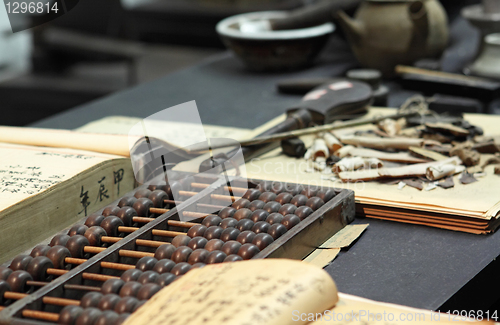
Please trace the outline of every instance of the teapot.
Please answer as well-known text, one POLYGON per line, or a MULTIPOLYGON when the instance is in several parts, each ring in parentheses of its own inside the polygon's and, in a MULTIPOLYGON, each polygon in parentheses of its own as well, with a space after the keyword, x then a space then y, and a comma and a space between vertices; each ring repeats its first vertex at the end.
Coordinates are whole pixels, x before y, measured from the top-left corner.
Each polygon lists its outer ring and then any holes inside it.
POLYGON ((420 59, 440 56, 447 45, 449 32, 446 13, 438 0, 367 0, 360 5, 355 14, 354 18, 351 18, 341 10, 337 12, 336 17, 347 38, 356 57, 363 67, 380 70, 387 77, 394 76, 394 67, 399 64, 409 65, 420 59))

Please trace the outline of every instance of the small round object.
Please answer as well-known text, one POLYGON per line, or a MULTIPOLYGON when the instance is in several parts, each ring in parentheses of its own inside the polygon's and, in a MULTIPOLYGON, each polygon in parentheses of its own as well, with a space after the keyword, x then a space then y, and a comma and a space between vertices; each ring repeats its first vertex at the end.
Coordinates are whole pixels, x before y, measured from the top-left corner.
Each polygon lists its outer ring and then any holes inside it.
MULTIPOLYGON (((202 237, 195 237, 191 239, 187 246, 193 250, 193 251, 197 249, 204 248, 207 243, 209 239, 206 238, 202 237)), ((220 232, 222 232, 222 228, 213 226, 214 227, 220 229, 220 232)), ((207 234, 208 230, 209 229, 213 227, 211 227, 209 227, 205 233, 205 235, 207 234)), ((211 231, 211 237, 212 237, 213 233, 213 231, 211 231)), ((210 238, 210 239, 217 238, 219 237, 213 237, 213 238, 210 238)))
POLYGON ((192 264, 201 263, 205 263, 206 259, 210 253, 210 252, 204 249, 197 249, 193 251, 189 257, 188 262, 188 263, 194 265, 192 264))
POLYGON ((288 230, 289 230, 295 226, 301 221, 299 217, 293 214, 289 214, 285 216, 281 222, 287 229, 288 230))
POLYGON ((115 306, 120 300, 120 296, 116 294, 111 293, 109 294, 105 294, 100 301, 97 307, 101 310, 113 310, 115 306))
POLYGON ((155 256, 154 256, 157 260, 170 259, 173 253, 176 249, 176 246, 175 246, 171 244, 163 244, 157 248, 155 252, 155 256))
POLYGON ((118 313, 115 312, 111 310, 106 310, 101 314, 102 315, 98 317, 93 325, 105 325, 114 324, 114 323, 118 318, 119 317, 118 313))
POLYGON ((46 256, 52 261, 53 267, 53 268, 58 269, 65 269, 70 267, 66 262, 66 257, 71 257, 71 255, 70 251, 66 247, 57 245, 55 246, 50 248, 47 252, 46 256))
POLYGON ((83 312, 83 308, 79 306, 69 305, 63 308, 59 314, 58 324, 67 325, 74 325, 77 319, 81 314, 83 312))
POLYGON ((188 236, 192 238, 197 237, 203 237, 207 229, 207 227, 203 225, 199 224, 200 225, 195 225, 190 228, 187 233, 187 237, 188 236))
POLYGON ((290 193, 293 197, 294 196, 301 193, 303 189, 303 186, 298 184, 287 184, 286 187, 286 192, 290 193))
POLYGON ((175 266, 175 262, 169 259, 161 259, 156 263, 154 269, 153 267, 153 271, 157 272, 160 275, 171 271, 171 269, 175 266))
POLYGON ((202 222, 202 225, 206 226, 208 228, 212 226, 219 226, 222 221, 222 218, 218 216, 214 215, 210 215, 210 216, 205 217, 202 222))
POLYGON ((84 237, 89 241, 89 245, 92 246, 101 247, 103 243, 101 242, 101 238, 104 236, 108 236, 105 230, 101 227, 97 226, 92 226, 85 232, 84 237))
POLYGON ((267 232, 271 226, 268 222, 264 221, 260 221, 256 223, 255 223, 252 229, 252 231, 256 234, 264 232, 267 233, 267 232))
POLYGON ((221 228, 226 229, 232 227, 234 228, 236 225, 238 221, 235 219, 231 217, 229 217, 227 218, 222 220, 221 224, 220 225, 221 228))
POLYGON ((152 191, 146 188, 143 188, 138 190, 134 193, 134 197, 138 199, 142 198, 146 198, 150 196, 148 195, 151 195, 152 191))
POLYGON ((262 193, 260 190, 254 188, 250 188, 252 189, 248 189, 243 195, 242 198, 245 199, 249 200, 251 202, 258 199, 259 197, 262 193))
POLYGON ((281 204, 282 205, 289 203, 292 200, 293 196, 292 194, 286 192, 282 192, 284 193, 280 193, 276 198, 275 201, 281 204))
POLYGON ((146 197, 141 197, 133 204, 132 208, 136 211, 138 216, 143 217, 149 217, 151 214, 150 209, 154 207, 154 205, 152 201, 146 197))
POLYGON ((191 264, 190 264, 186 262, 180 262, 174 266, 170 272, 176 276, 179 276, 187 273, 191 268, 191 264))
POLYGON ((221 249, 224 243, 225 242, 219 239, 211 239, 213 240, 209 240, 207 244, 205 245, 204 249, 210 252, 212 251, 219 250, 221 249))
POLYGON ((83 311, 77 319, 75 325, 94 325, 98 318, 102 315, 102 311, 97 308, 87 308, 83 310, 83 311))
POLYGON ((151 184, 147 187, 150 191, 154 191, 158 189, 162 189, 164 187, 160 185, 151 184))
POLYGON ((318 197, 312 197, 306 202, 306 206, 310 207, 314 211, 318 209, 322 206, 324 205, 324 201, 318 197))
POLYGON ((231 228, 225 228, 220 237, 220 240, 226 242, 230 240, 236 240, 237 236, 241 233, 240 232, 238 229, 230 227, 231 228))
POLYGON ((88 258, 88 254, 84 252, 84 247, 90 245, 90 243, 88 239, 82 235, 76 235, 71 237, 68 241, 66 245, 66 247, 70 253, 71 257, 78 258, 88 258))
POLYGON ((71 237, 66 234, 61 234, 54 236, 49 244, 49 246, 54 246, 56 245, 65 246, 67 242, 70 238, 71 237))
POLYGON ((4 295, 6 292, 10 292, 12 291, 10 285, 4 280, 0 280, 0 306, 1 306, 5 305, 8 300, 8 299, 5 298, 4 295))
POLYGON ((120 279, 124 282, 137 281, 140 276, 143 272, 137 269, 128 269, 130 270, 127 270, 121 275, 120 279))
POLYGON ((181 183, 177 181, 173 181, 169 183, 166 188, 166 192, 168 195, 170 199, 174 199, 174 194, 176 194, 183 189, 183 187, 181 183))
MULTIPOLYGON (((123 313, 125 314, 120 314, 118 318, 116 320, 112 325, 120 325, 124 323, 130 316, 132 314, 128 313, 123 313)), ((134 309, 134 311, 143 304, 147 301, 142 302, 142 304, 139 302, 134 309)))
POLYGON ((314 212, 310 207, 304 205, 299 207, 298 208, 295 212, 294 214, 298 216, 301 220, 303 220, 308 217, 308 216, 314 212))
POLYGON ((162 287, 154 283, 149 283, 144 285, 143 285, 141 289, 138 291, 137 295, 137 299, 140 300, 147 300, 149 299, 155 294, 162 289, 162 287))
POLYGON ((235 228, 239 230, 241 232, 247 230, 251 230, 254 224, 255 223, 251 220, 247 219, 243 219, 239 221, 235 228))
POLYGON ((277 196, 275 193, 271 192, 264 192, 259 196, 259 200, 264 201, 262 202, 267 203, 275 200, 277 196))
POLYGON ((101 214, 105 217, 111 216, 112 215, 116 215, 120 209, 120 207, 118 206, 109 206, 104 209, 103 210, 101 214))
POLYGON ((258 209, 262 209, 266 203, 260 200, 255 200, 250 203, 250 204, 247 208, 251 210, 252 212, 258 210, 258 209))
POLYGON ((27 267, 33 258, 29 255, 17 255, 12 261, 9 267, 11 270, 15 271, 22 270, 26 270, 27 267))
POLYGON ((278 182, 273 182, 272 184, 271 191, 277 195, 285 191, 285 187, 284 183, 278 182))
POLYGON ((336 194, 335 190, 331 189, 324 189, 319 191, 318 190, 317 197, 318 197, 324 201, 322 202, 327 202, 337 195, 336 194))
POLYGON ((230 218, 232 218, 234 214, 235 214, 237 210, 235 208, 231 207, 225 207, 219 211, 218 216, 223 219, 230 218))
POLYGON ((119 293, 120 297, 124 297, 129 296, 136 297, 136 296, 138 292, 142 287, 143 286, 139 283, 135 281, 128 281, 130 282, 126 282, 122 287, 119 293))
MULTIPOLYGON (((141 307, 148 301, 146 300, 142 300, 138 302, 134 308, 135 309, 131 312, 135 312, 136 311, 141 307)), ((177 280, 177 276, 176 279, 174 280, 177 280)), ((115 325, 117 325, 116 323, 115 325)))
POLYGON ((104 229, 106 232, 108 237, 109 236, 114 237, 118 237, 120 233, 119 229, 118 231, 118 227, 120 227, 124 226, 123 222, 119 217, 115 216, 108 216, 101 222, 100 227, 104 229))
POLYGON ((260 252, 259 248, 256 245, 247 243, 247 244, 242 245, 238 252, 238 255, 244 260, 248 260, 252 258, 260 252))
MULTIPOLYGON (((219 239, 224 229, 222 227, 218 226, 210 226, 204 234, 205 239, 208 240, 215 239, 219 239)), ((226 220, 228 220, 227 218, 226 220)))
POLYGON ((68 232, 68 236, 73 237, 71 236, 80 235, 84 235, 85 231, 89 228, 87 226, 83 225, 74 225, 73 228, 72 226, 68 232))
POLYGON ((249 219, 251 216, 253 212, 249 209, 245 208, 241 208, 234 214, 233 218, 237 220, 238 221, 245 219, 249 219))
POLYGON ((263 208, 264 211, 266 211, 271 214, 271 213, 278 212, 282 205, 277 202, 273 201, 270 202, 266 203, 264 207, 263 208))
POLYGON ((272 181, 262 181, 262 182, 258 184, 256 188, 261 192, 270 191, 272 187, 272 181))
POLYGON ((302 194, 297 194, 299 195, 295 195, 290 202, 292 204, 298 207, 304 206, 306 203, 308 199, 307 196, 306 196, 302 194))
POLYGON ((271 213, 265 221, 271 225, 278 223, 281 223, 284 217, 282 214, 275 212, 277 213, 271 213))
POLYGON ((103 298, 103 294, 99 292, 89 292, 84 295, 80 301, 80 307, 84 308, 84 309, 92 307, 96 308, 99 304, 100 300, 103 298))
POLYGON ((211 264, 222 263, 227 256, 225 253, 219 250, 214 250, 216 251, 212 251, 208 256, 205 262, 207 264, 211 264))
POLYGON ((176 278, 176 276, 171 273, 163 273, 165 274, 160 274, 160 275, 156 283, 162 287, 166 286, 173 282, 176 278))
POLYGON ((258 234, 257 234, 252 242, 252 244, 256 245, 259 249, 259 250, 263 250, 264 249, 269 245, 274 242, 274 240, 271 235, 270 235, 266 233, 260 233, 258 234))
POLYGON ((279 209, 278 213, 282 214, 284 216, 290 214, 294 214, 294 213, 297 209, 298 208, 294 205, 289 203, 284 205, 279 209))
POLYGON ((153 207, 158 208, 163 208, 165 205, 164 201, 167 200, 168 200, 168 196, 166 192, 162 190, 154 190, 148 197, 151 202, 153 202, 153 207))
POLYGON ((120 300, 115 306, 113 310, 117 313, 120 314, 127 313, 131 313, 135 306, 139 301, 137 298, 128 296, 129 297, 124 297, 120 299, 120 300))
POLYGON ((192 265, 191 270, 204 267, 205 266, 207 265, 204 263, 196 263, 192 265))
POLYGON ((136 264, 136 269, 137 269, 143 272, 154 269, 155 264, 159 261, 155 258, 150 256, 145 256, 138 260, 138 261, 136 264))
POLYGON ((249 230, 248 230, 241 232, 238 236, 236 240, 237 241, 242 244, 249 243, 251 243, 255 237, 256 235, 253 231, 249 230))
POLYGON ((26 270, 32 277, 36 281, 44 281, 44 282, 52 280, 52 276, 47 274, 47 269, 54 267, 53 263, 48 257, 44 256, 37 256, 31 260, 26 269, 26 270))
POLYGON ((13 271, 13 270, 7 267, 4 267, 0 266, 0 281, 5 281, 8 277, 13 271))
POLYGON ((269 215, 269 212, 265 211, 261 209, 256 209, 252 214, 250 218, 254 223, 261 221, 265 221, 269 215))
MULTIPOLYGON (((105 281, 101 287, 101 289, 100 293, 104 295, 109 294, 118 294, 125 283, 125 281, 121 279, 110 279, 106 281, 105 281)), ((137 270, 135 269, 131 269, 133 270, 137 270)), ((126 271, 132 271, 128 270, 126 271)))
POLYGON ((230 255, 228 255, 224 260, 223 262, 225 263, 228 262, 234 262, 241 261, 244 259, 241 256, 234 254, 230 255))
POLYGON ((268 235, 269 233, 273 238, 275 240, 277 239, 287 232, 287 228, 283 225, 281 223, 272 224, 268 231, 268 235))
POLYGON ((240 242, 233 240, 227 242, 222 246, 221 251, 227 255, 236 254, 237 254, 239 249, 242 245, 240 242))
POLYGON ((186 235, 178 235, 173 238, 172 242, 171 242, 173 246, 177 248, 183 246, 187 246, 192 238, 186 235))
POLYGON ((119 202, 118 203, 118 207, 122 208, 125 207, 132 207, 133 205, 137 200, 137 198, 129 196, 124 196, 126 197, 121 198, 119 202))
POLYGON ((231 206, 237 210, 245 208, 249 206, 250 202, 249 200, 243 198, 236 200, 231 206))
POLYGON ((121 207, 116 216, 120 218, 123 222, 125 226, 132 226, 133 222, 133 217, 138 215, 137 211, 133 208, 129 206, 123 206, 125 207, 121 207))
POLYGON ((45 256, 50 248, 52 247, 48 245, 38 245, 31 251, 30 256, 34 258, 38 256, 45 256))
POLYGON ((86 218, 85 225, 90 228, 90 227, 95 226, 99 226, 104 219, 105 218, 103 215, 93 214, 86 218))
POLYGON ((313 187, 307 187, 309 188, 305 188, 301 193, 302 194, 309 198, 316 196, 316 195, 319 190, 319 188, 313 187))
POLYGON ((175 252, 172 255, 171 260, 176 263, 187 262, 188 259, 190 255, 193 251, 192 249, 186 246, 182 246, 178 248, 177 248, 175 252))

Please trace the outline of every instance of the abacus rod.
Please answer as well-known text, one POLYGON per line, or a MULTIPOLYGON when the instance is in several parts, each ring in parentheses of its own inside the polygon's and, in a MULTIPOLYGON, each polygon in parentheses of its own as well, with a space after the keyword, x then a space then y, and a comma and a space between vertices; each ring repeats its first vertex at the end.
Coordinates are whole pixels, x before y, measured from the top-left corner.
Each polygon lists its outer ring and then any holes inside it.
MULTIPOLYGON (((220 210, 226 207, 226 206, 215 205, 209 204, 197 203, 193 203, 199 207, 209 208, 211 209, 220 210)), ((166 204, 180 204, 184 202, 182 201, 178 201, 166 199, 164 202, 166 204)))
MULTIPOLYGON (((110 279, 120 279, 120 277, 116 276, 105 275, 92 273, 83 272, 82 275, 82 279, 87 280, 104 282, 110 279)), ((50 268, 45 272, 49 275, 61 276, 70 271, 66 270, 50 268)))
MULTIPOLYGON (((91 291, 99 291, 102 290, 98 287, 88 286, 84 285, 70 284, 64 284, 64 289, 71 290, 91 291)), ((51 282, 35 281, 27 281, 26 284, 30 286, 33 286, 42 287, 50 283, 51 282)))
MULTIPOLYGON (((62 298, 46 296, 42 298, 42 302, 46 304, 61 306, 74 305, 79 306, 81 301, 77 300, 64 298, 62 298)), ((3 294, 5 299, 19 300, 29 296, 29 294, 16 292, 7 291, 3 294)))
MULTIPOLYGON (((232 196, 226 195, 214 194, 210 194, 210 197, 213 199, 217 200, 234 202, 236 200, 240 199, 241 197, 232 196)), ((192 197, 199 194, 199 192, 187 191, 179 191, 179 195, 192 197)))
MULTIPOLYGON (((230 190, 236 193, 243 194, 245 194, 248 190, 249 189, 239 187, 235 187, 231 186, 232 187, 224 186, 224 190, 228 191, 230 190)), ((202 183, 190 183, 191 187, 201 189, 209 188, 210 184, 202 183)))
POLYGON ((38 319, 50 322, 57 323, 58 323, 59 319, 59 314, 55 313, 39 311, 25 309, 25 310, 22 311, 22 316, 28 318, 38 319))
MULTIPOLYGON (((122 257, 126 257, 141 258, 147 256, 149 256, 154 257, 154 253, 136 251, 132 250, 119 250, 119 255, 122 257)), ((107 248, 103 247, 87 246, 84 247, 84 252, 87 253, 97 254, 107 249, 107 248)))
MULTIPOLYGON (((107 262, 103 261, 99 263, 102 268, 105 268, 117 270, 123 270, 123 271, 135 268, 135 265, 133 265, 121 263, 107 262)), ((84 263, 88 260, 86 259, 67 257, 66 259, 65 257, 65 262, 69 264, 74 264, 79 265, 84 263)))

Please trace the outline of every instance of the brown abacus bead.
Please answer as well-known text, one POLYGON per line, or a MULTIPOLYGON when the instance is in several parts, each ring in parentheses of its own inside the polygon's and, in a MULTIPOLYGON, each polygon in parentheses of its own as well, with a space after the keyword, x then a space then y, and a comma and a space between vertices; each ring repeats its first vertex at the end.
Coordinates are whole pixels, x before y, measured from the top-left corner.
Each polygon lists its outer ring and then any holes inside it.
POLYGON ((218 216, 214 215, 210 215, 210 216, 205 217, 202 222, 202 225, 206 226, 208 228, 212 226, 219 226, 223 219, 218 216))
POLYGON ((139 283, 135 281, 128 281, 130 282, 126 282, 122 287, 119 293, 120 296, 122 297, 131 296, 136 297, 136 296, 138 292, 142 287, 143 286, 139 283))
POLYGON ((139 301, 137 298, 128 296, 129 297, 125 297, 121 298, 119 302, 115 305, 114 310, 116 313, 120 314, 127 313, 131 313, 135 306, 139 301))
POLYGON ((243 260, 249 260, 260 252, 259 248, 256 245, 247 243, 247 244, 242 245, 237 254, 243 258, 243 260))
POLYGON ((304 206, 300 206, 295 212, 294 214, 298 216, 301 220, 303 220, 308 217, 308 216, 314 212, 310 207, 304 206))
POLYGON ((154 207, 154 206, 153 202, 146 197, 141 197, 133 204, 132 208, 136 211, 138 216, 143 217, 149 217, 151 214, 150 209, 154 207))
POLYGON ((265 221, 271 225, 278 223, 281 223, 284 217, 282 214, 275 212, 277 213, 271 213, 265 221))
POLYGON ((278 212, 282 205, 277 202, 273 201, 271 202, 266 203, 264 207, 263 208, 264 211, 266 211, 271 214, 272 213, 278 212))
POLYGON ((331 189, 324 189, 326 190, 322 190, 318 191, 317 196, 325 202, 327 202, 333 198, 336 194, 335 190, 331 189))
POLYGON ((174 199, 174 195, 175 197, 177 193, 183 189, 183 187, 181 183, 177 181, 173 181, 166 185, 166 192, 168 195, 170 199, 174 199))
POLYGON ((238 221, 245 219, 249 219, 251 217, 252 213, 253 212, 249 209, 245 208, 241 208, 234 214, 233 218, 237 220, 238 221))
POLYGON ((222 227, 216 226, 210 226, 204 234, 205 239, 208 240, 215 239, 219 239, 224 229, 222 227))
POLYGON ((97 319, 93 325, 109 325, 114 324, 117 319, 118 319, 119 315, 115 312, 111 310, 105 310, 97 319))
POLYGON ((205 262, 207 264, 211 264, 222 263, 227 256, 225 253, 219 250, 214 250, 216 251, 212 251, 208 256, 205 262))
POLYGON ((281 223, 272 224, 268 231, 268 235, 269 233, 273 238, 275 240, 277 239, 287 232, 287 228, 283 225, 281 223))
POLYGON ((183 246, 187 246, 189 242, 192 238, 186 235, 177 235, 177 236, 173 238, 172 242, 171 242, 173 246, 177 248, 183 246))
POLYGON ((65 246, 67 242, 70 238, 71 237, 66 234, 61 234, 54 236, 49 244, 49 246, 54 246, 56 245, 65 246))
POLYGON ((89 228, 93 226, 99 226, 104 219, 105 217, 101 215, 94 214, 86 218, 85 225, 89 228))
POLYGON ((257 200, 262 193, 262 192, 257 189, 249 189, 243 194, 242 198, 245 199, 246 199, 252 202, 252 201, 257 200))
POLYGON ((248 219, 243 219, 239 221, 235 228, 237 229, 241 232, 248 230, 251 230, 254 224, 254 222, 248 219))
POLYGON ((188 262, 189 264, 204 263, 210 252, 204 249, 197 249, 193 251, 189 257, 188 262))
POLYGON ((100 225, 100 227, 104 229, 106 231, 107 235, 107 236, 118 237, 120 234, 120 230, 119 232, 118 227, 120 227, 125 226, 123 222, 119 217, 115 216, 109 216, 104 219, 100 225))
POLYGON ((71 257, 78 258, 88 258, 89 254, 84 252, 84 250, 85 246, 89 246, 90 244, 89 240, 85 237, 81 235, 76 235, 71 237, 68 241, 66 245, 66 247, 69 251, 71 255, 71 257))
POLYGON ((92 307, 97 307, 103 296, 103 294, 99 292, 89 292, 84 295, 80 301, 80 307, 84 308, 84 309, 92 307))
POLYGON ((115 216, 119 217, 123 222, 126 227, 134 225, 133 224, 133 217, 137 216, 138 215, 137 211, 133 208, 129 206, 125 206, 121 208, 120 209, 115 216))
POLYGON ((150 256, 145 256, 138 260, 138 261, 136 264, 136 269, 137 269, 143 272, 154 269, 155 264, 159 261, 155 258, 150 256))
POLYGON ((63 308, 59 314, 58 324, 67 325, 74 325, 77 319, 81 314, 83 312, 83 308, 79 306, 69 305, 63 308))
POLYGON ((1 306, 5 305, 8 301, 9 300, 5 298, 4 295, 7 292, 11 292, 12 290, 9 284, 4 280, 0 280, 0 306, 1 306))
POLYGON ((190 228, 187 233, 187 237, 188 236, 192 238, 201 236, 202 237, 203 237, 205 232, 206 232, 207 228, 206 226, 199 224, 200 225, 195 225, 190 228))
POLYGON ((236 254, 237 254, 239 249, 242 245, 240 242, 233 240, 227 242, 222 246, 221 251, 227 255, 236 254))
POLYGON ((147 188, 151 191, 156 191, 154 190, 162 189, 163 186, 161 185, 154 184, 150 184, 147 188))
POLYGON ((318 197, 312 197, 306 202, 306 206, 310 207, 314 211, 318 209, 322 206, 324 205, 324 201, 318 197))
POLYGON ((237 241, 242 244, 249 243, 251 243, 255 237, 256 235, 253 231, 249 230, 248 230, 241 232, 238 236, 236 240, 237 241))
POLYGON ((193 251, 192 249, 186 246, 182 246, 178 248, 177 248, 175 252, 172 255, 171 260, 176 263, 185 262, 188 260, 189 256, 193 251))
MULTIPOLYGON (((193 250, 193 251, 200 248, 204 248, 209 239, 202 237, 195 237, 191 239, 187 246, 193 250)), ((222 228, 218 227, 215 228, 219 228, 222 233, 222 228)), ((208 230, 208 228, 206 233, 205 231, 205 235, 207 234, 208 230)), ((211 226, 209 229, 212 228, 211 226)), ((213 231, 210 232, 213 233, 213 231)), ((214 239, 213 238, 209 238, 212 239, 214 239)), ((212 237, 212 233, 211 236, 212 237)))
POLYGON ((50 281, 52 278, 52 276, 47 274, 47 269, 54 267, 53 263, 48 257, 44 256, 39 256, 32 259, 28 265, 26 270, 32 277, 35 281, 50 281))
POLYGON ((94 325, 97 320, 97 318, 101 316, 102 315, 102 311, 97 308, 96 308, 90 307, 92 308, 87 308, 83 310, 83 311, 77 319, 75 325, 94 325))
POLYGON ((225 242, 219 239, 211 239, 213 240, 209 240, 207 244, 205 245, 204 249, 210 252, 216 250, 220 250, 224 243, 225 242))
POLYGON ((311 187, 307 187, 309 188, 305 188, 301 193, 309 198, 316 196, 317 192, 318 192, 319 188, 311 187))
POLYGON ((142 286, 142 287, 137 294, 137 299, 140 300, 147 300, 151 298, 156 293, 161 290, 161 286, 158 285, 154 283, 149 283, 142 286))
POLYGON ((161 275, 161 274, 170 272, 173 267, 175 266, 175 262, 169 259, 161 259, 156 263, 154 269, 153 267, 153 271, 154 271, 161 275))
POLYGON ((170 244, 163 244, 156 249, 155 256, 154 256, 157 260, 170 259, 173 253, 176 249, 176 248, 174 245, 170 244))
POLYGON ((277 196, 275 193, 271 192, 264 192, 259 196, 259 200, 263 201, 265 203, 271 202, 275 200, 277 196))
POLYGON ((103 210, 101 214, 105 217, 111 216, 112 215, 116 215, 120 209, 120 207, 118 206, 109 206, 104 209, 103 210))
POLYGON ((272 184, 271 191, 277 195, 285 191, 285 185, 283 183, 279 182, 273 182, 272 184))
POLYGON ((146 188, 145 188, 137 190, 134 194, 134 197, 138 199, 142 198, 146 198, 150 196, 148 195, 151 195, 152 191, 146 188))
POLYGON ((261 209, 258 209, 254 211, 251 216, 250 219, 251 220, 255 223, 259 221, 265 221, 269 215, 269 213, 268 212, 261 209))
POLYGON ((260 183, 259 183, 256 188, 260 191, 262 192, 269 191, 272 187, 272 181, 264 181, 260 183))
MULTIPOLYGON (((190 264, 186 262, 180 262, 174 266, 170 272, 176 276, 179 276, 187 273, 191 268, 191 264, 190 264)), ((139 296, 138 299, 140 299, 139 296)))
POLYGON ((249 200, 243 198, 236 200, 231 206, 237 210, 245 208, 249 206, 250 202, 249 200))
POLYGON ((80 235, 84 235, 85 231, 89 228, 87 226, 83 225, 74 225, 73 228, 72 226, 68 232, 68 236, 73 237, 71 236, 80 235))
POLYGON ((11 269, 14 271, 23 270, 25 270, 33 258, 29 255, 17 255, 12 261, 9 267, 11 269))
POLYGON ((207 265, 204 263, 196 263, 192 265, 191 270, 204 267, 205 266, 207 265))
POLYGON ((13 270, 7 267, 4 267, 0 266, 0 281, 5 281, 8 277, 13 271, 13 270))
POLYGON ((221 224, 220 225, 221 228, 226 229, 231 227, 235 227, 238 221, 235 219, 231 217, 229 217, 227 218, 222 220, 221 224))
POLYGON ((251 210, 252 212, 258 210, 258 209, 262 209, 266 203, 260 200, 255 200, 250 203, 250 204, 247 208, 251 210))
POLYGON ((122 197, 118 203, 118 207, 122 208, 125 207, 132 207, 133 205, 137 200, 137 198, 129 196, 124 196, 126 197, 122 197))
POLYGON ((230 240, 236 240, 237 236, 241 233, 240 232, 238 229, 230 227, 231 228, 225 228, 220 237, 220 240, 226 242, 230 240))
MULTIPOLYGON (((120 278, 123 282, 127 283, 126 282, 134 281, 136 282, 137 280, 143 272, 137 269, 128 269, 130 270, 126 270, 121 276, 120 278)), ((121 289, 120 290, 121 292, 121 289)))
POLYGON ((224 260, 223 262, 225 263, 228 262, 234 262, 241 261, 244 259, 241 256, 234 254, 230 255, 228 255, 224 260))
MULTIPOLYGON (((100 293, 104 295, 109 294, 118 294, 125 283, 125 281, 121 279, 110 279, 105 281, 101 287, 101 289, 100 293)), ((135 269, 131 269, 137 271, 139 271, 135 269)), ((129 271, 131 270, 126 270, 129 271)))
POLYGON ((52 262, 54 268, 57 269, 65 269, 70 265, 67 265, 65 261, 66 257, 71 257, 71 255, 70 251, 66 247, 57 245, 48 250, 46 255, 52 262))
POLYGON ((237 210, 232 207, 225 207, 219 211, 218 216, 223 219, 230 218, 232 218, 235 213, 237 210))
MULTIPOLYGON (((120 314, 116 321, 112 324, 109 325, 122 325, 128 318, 132 314, 128 313, 122 313, 124 314, 120 314)), ((144 302, 140 302, 135 306, 133 311, 137 310, 139 307, 143 305, 146 301, 142 301, 144 302)))
POLYGON ((264 232, 268 233, 267 232, 271 226, 270 224, 265 221, 260 221, 256 223, 255 223, 253 227, 252 226, 252 231, 257 234, 260 233, 264 232))
POLYGON ((262 250, 272 243, 274 242, 274 240, 271 235, 270 235, 266 233, 261 233, 257 234, 252 242, 252 244, 256 245, 259 249, 260 250, 262 250))
POLYGON ((84 237, 89 241, 89 245, 91 246, 95 246, 99 247, 103 244, 101 240, 103 236, 107 236, 107 234, 105 230, 101 227, 97 226, 92 226, 85 232, 84 237))
POLYGON ((287 184, 286 187, 286 191, 290 193, 293 197, 294 196, 301 193, 303 190, 303 186, 298 184, 287 184))
POLYGON ((289 193, 285 192, 278 194, 275 200, 277 202, 281 204, 282 205, 289 203, 292 200, 293 196, 289 193))
POLYGON ((158 208, 163 208, 165 205, 164 201, 167 200, 168 200, 168 196, 166 192, 162 190, 154 190, 148 197, 153 203, 153 207, 158 208))
POLYGON ((278 213, 282 214, 284 216, 290 214, 294 214, 294 213, 297 209, 298 208, 294 205, 289 203, 284 205, 279 209, 278 213))
POLYGON ((299 195, 295 195, 290 202, 292 204, 298 207, 304 206, 306 203, 308 199, 307 196, 306 196, 302 194, 297 194, 299 195))
POLYGON ((34 258, 38 256, 45 256, 48 251, 51 247, 52 246, 46 245, 38 245, 31 251, 30 256, 34 258))
POLYGON ((156 283, 162 287, 166 286, 173 282, 176 278, 176 276, 171 273, 163 273, 165 274, 160 274, 160 275, 156 283))
POLYGON ((119 295, 110 293, 112 294, 105 294, 100 301, 97 307, 102 310, 113 310, 115 306, 120 300, 121 299, 119 295))
POLYGON ((301 221, 299 217, 293 214, 289 214, 285 216, 281 222, 281 224, 282 224, 289 230, 295 226, 301 221))

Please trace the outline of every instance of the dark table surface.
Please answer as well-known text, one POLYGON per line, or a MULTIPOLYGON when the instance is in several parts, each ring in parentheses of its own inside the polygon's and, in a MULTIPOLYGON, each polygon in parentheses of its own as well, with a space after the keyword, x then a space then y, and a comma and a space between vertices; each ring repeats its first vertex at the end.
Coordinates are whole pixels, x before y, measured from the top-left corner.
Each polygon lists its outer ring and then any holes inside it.
MULTIPOLYGON (((473 235, 421 226, 369 219, 357 219, 355 223, 370 223, 369 228, 349 250, 342 252, 332 264, 326 269, 336 281, 340 291, 382 301, 435 310, 462 309, 472 310, 496 308, 500 284, 496 279, 500 267, 495 260, 500 254, 500 233, 485 236, 473 235)), ((275 89, 276 81, 289 77, 322 76, 341 76, 347 69, 355 67, 356 63, 344 41, 336 36, 315 66, 298 72, 275 74, 259 74, 246 71, 242 65, 228 53, 213 58, 194 67, 110 96, 38 122, 31 126, 70 129, 75 128, 94 120, 111 115, 121 115, 145 117, 169 107, 192 100, 196 100, 203 123, 239 127, 254 128, 284 112, 287 107, 297 101, 300 97, 278 94, 275 89)), ((464 21, 456 18, 456 10, 450 12, 451 30, 451 46, 444 55, 443 69, 447 71, 458 71, 473 57, 478 41, 478 33, 464 21)), ((390 98, 389 105, 398 105, 411 93, 402 90, 393 82, 389 84, 395 90, 390 98)))

